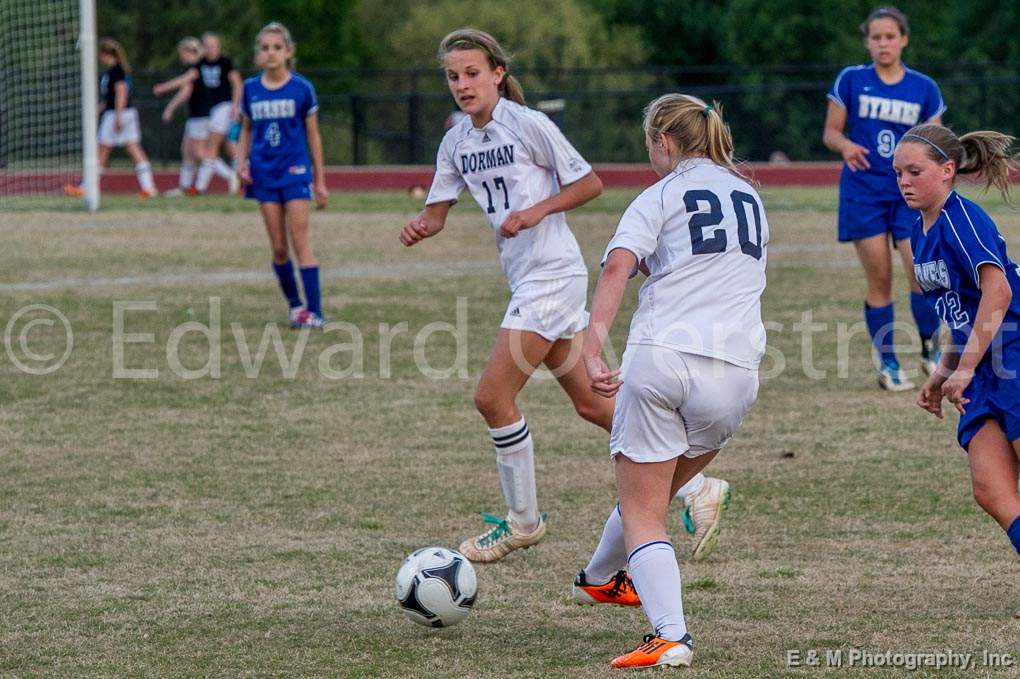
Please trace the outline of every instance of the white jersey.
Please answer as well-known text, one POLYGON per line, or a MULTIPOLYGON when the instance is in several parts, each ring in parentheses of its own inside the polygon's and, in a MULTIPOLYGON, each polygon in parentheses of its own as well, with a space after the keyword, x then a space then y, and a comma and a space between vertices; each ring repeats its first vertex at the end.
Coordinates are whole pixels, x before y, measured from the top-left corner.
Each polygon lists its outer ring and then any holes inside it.
POLYGON ((623 247, 645 262, 651 274, 640 290, 638 306, 631 323, 627 344, 652 344, 719 359, 743 367, 757 369, 765 347, 765 332, 760 313, 760 299, 765 286, 766 250, 770 232, 760 197, 749 183, 702 157, 681 162, 674 171, 639 195, 625 212, 603 258, 603 263, 612 250, 623 247))
POLYGON ((510 212, 526 209, 558 193, 561 186, 573 183, 591 172, 591 168, 546 115, 501 97, 493 111, 493 119, 481 129, 474 128, 470 117, 465 117, 447 132, 438 151, 436 172, 426 204, 455 201, 466 186, 486 215, 495 234, 502 267, 512 290, 527 282, 588 275, 580 250, 562 212, 549 215, 533 228, 520 231, 515 238, 507 239, 499 235, 498 230, 510 212))

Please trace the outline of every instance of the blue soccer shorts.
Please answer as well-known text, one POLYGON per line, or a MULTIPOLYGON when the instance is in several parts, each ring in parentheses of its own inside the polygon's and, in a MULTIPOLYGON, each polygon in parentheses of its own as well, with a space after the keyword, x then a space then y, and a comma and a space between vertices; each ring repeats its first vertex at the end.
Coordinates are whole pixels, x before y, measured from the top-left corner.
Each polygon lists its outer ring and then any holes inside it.
POLYGON ((311 200, 311 189, 310 184, 291 184, 283 187, 263 187, 253 184, 246 187, 245 198, 256 200, 261 203, 277 203, 284 204, 292 200, 311 200))
POLYGON ((891 233, 894 242, 909 238, 914 224, 919 216, 919 212, 908 207, 902 199, 864 202, 840 197, 838 212, 838 241, 843 242, 860 240, 884 233, 891 233))

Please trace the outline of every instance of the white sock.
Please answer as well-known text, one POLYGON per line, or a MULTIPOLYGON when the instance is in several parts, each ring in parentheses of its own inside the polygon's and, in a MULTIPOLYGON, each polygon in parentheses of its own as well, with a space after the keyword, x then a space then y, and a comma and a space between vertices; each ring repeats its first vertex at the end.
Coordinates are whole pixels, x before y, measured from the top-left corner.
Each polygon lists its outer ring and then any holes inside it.
POLYGON ((198 170, 195 186, 196 190, 200 193, 205 193, 207 190, 215 170, 215 163, 211 160, 203 160, 198 170))
POLYGON ((142 190, 149 193, 155 193, 156 189, 151 169, 151 165, 147 162, 143 162, 136 164, 135 168, 137 179, 142 190))
POLYGON ((601 538, 588 564, 584 569, 585 579, 591 584, 605 584, 619 571, 627 568, 627 555, 621 514, 618 503, 606 521, 601 538))
POLYGON ((643 607, 656 635, 669 641, 679 641, 688 633, 682 605, 681 578, 678 564, 672 544, 666 541, 651 541, 638 546, 628 556, 628 570, 643 607))
POLYGON ((229 182, 234 173, 230 166, 221 158, 217 158, 213 160, 214 166, 214 171, 216 175, 229 182))
POLYGON ((698 492, 704 484, 705 480, 705 476, 699 472, 678 490, 675 496, 676 497, 686 504, 687 498, 691 495, 698 492))
POLYGON ((194 163, 190 161, 183 161, 180 168, 179 183, 179 187, 182 191, 190 188, 195 179, 196 167, 194 163))
POLYGON ((533 442, 524 417, 519 422, 506 426, 489 430, 496 450, 497 462, 502 489, 509 511, 508 515, 513 522, 525 530, 531 530, 539 524, 533 452, 533 442))

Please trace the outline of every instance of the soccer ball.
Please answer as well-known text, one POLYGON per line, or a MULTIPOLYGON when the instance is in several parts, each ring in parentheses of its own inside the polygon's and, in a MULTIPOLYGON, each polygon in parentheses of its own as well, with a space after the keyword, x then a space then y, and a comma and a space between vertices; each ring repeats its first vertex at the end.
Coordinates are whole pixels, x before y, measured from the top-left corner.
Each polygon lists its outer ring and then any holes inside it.
POLYGON ((434 546, 415 550, 403 562, 396 576, 395 595, 401 610, 408 619, 423 626, 444 627, 453 625, 463 620, 469 613, 475 601, 477 586, 475 572, 471 564, 463 555, 456 551, 434 546))

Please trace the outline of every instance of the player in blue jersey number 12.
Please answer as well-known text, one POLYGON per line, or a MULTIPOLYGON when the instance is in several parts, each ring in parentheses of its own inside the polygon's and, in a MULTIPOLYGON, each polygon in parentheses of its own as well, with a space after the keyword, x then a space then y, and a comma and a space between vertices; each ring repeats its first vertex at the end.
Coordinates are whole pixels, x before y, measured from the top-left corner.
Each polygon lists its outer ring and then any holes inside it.
POLYGON ((922 214, 913 227, 912 239, 915 273, 924 293, 952 331, 952 345, 945 348, 935 372, 929 377, 918 397, 919 406, 941 418, 944 397, 960 412, 957 440, 968 453, 974 496, 979 504, 1004 530, 1020 555, 1020 496, 1018 490, 1020 459, 1020 270, 1008 256, 1006 244, 989 215, 977 204, 959 195, 953 188, 958 174, 982 175, 989 186, 995 184, 1006 197, 1011 169, 1016 169, 1016 157, 1010 155, 1012 136, 983 130, 958 137, 944 126, 929 124, 916 127, 903 136, 895 154, 894 166, 905 201, 922 214))

